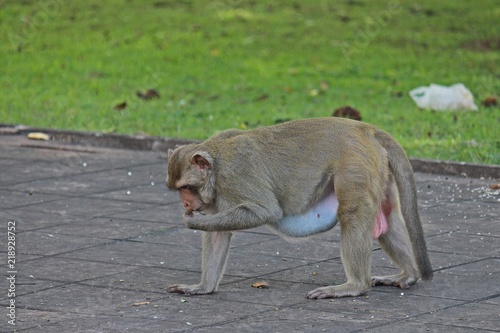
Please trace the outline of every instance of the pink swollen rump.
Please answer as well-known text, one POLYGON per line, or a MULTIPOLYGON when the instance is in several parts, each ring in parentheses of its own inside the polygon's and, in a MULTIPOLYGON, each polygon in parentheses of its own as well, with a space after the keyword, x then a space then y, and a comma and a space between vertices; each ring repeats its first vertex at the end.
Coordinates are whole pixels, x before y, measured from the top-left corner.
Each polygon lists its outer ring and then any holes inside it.
POLYGON ((392 209, 389 202, 384 202, 382 205, 380 210, 379 210, 375 219, 374 227, 372 231, 373 239, 377 239, 388 231, 388 227, 387 216, 389 216, 392 210, 392 209))

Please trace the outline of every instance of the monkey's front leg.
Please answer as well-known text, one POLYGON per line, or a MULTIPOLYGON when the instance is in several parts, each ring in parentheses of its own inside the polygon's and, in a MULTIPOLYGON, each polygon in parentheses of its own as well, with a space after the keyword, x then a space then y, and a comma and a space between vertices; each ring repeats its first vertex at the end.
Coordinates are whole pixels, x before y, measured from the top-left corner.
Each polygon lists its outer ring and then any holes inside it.
POLYGON ((192 285, 178 284, 170 286, 167 290, 170 293, 181 293, 189 296, 192 295, 208 294, 217 291, 219 282, 222 278, 224 272, 229 250, 232 233, 230 232, 203 232, 202 249, 202 275, 200 284, 192 285))
POLYGON ((198 211, 194 211, 184 215, 184 221, 188 228, 198 230, 211 232, 220 231, 233 231, 254 228, 268 223, 272 223, 280 220, 284 216, 279 205, 269 202, 267 205, 250 203, 241 204, 225 210, 220 211, 214 214, 205 214, 198 211))

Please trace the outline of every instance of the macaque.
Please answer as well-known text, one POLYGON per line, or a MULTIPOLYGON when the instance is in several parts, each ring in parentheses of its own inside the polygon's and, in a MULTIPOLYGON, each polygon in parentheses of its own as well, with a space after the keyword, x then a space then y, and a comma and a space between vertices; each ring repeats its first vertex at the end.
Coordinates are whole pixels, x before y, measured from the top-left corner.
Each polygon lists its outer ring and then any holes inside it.
POLYGON ((266 225, 286 238, 295 237, 306 237, 329 230, 340 223, 340 245, 341 257, 347 280, 344 284, 321 287, 307 293, 309 299, 320 299, 364 295, 375 285, 389 285, 407 289, 419 279, 431 280, 433 275, 417 207, 416 187, 411 165, 402 147, 388 134, 369 124, 342 118, 318 118, 292 121, 273 126, 246 131, 234 130, 223 131, 201 143, 190 144, 168 151, 168 166, 167 185, 170 189, 178 191, 185 209, 184 222, 189 228, 203 231, 201 283, 194 285, 177 284, 169 287, 167 292, 191 295, 206 294, 215 292, 224 273, 232 232, 266 225), (377 239, 384 250, 401 270, 397 275, 371 277, 372 238, 377 239))

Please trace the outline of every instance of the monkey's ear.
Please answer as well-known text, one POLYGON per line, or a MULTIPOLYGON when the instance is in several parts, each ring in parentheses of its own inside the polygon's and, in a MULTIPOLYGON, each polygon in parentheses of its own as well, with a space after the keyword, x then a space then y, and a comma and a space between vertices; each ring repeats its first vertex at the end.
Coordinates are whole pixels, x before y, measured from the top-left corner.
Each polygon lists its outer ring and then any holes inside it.
POLYGON ((172 155, 174 151, 175 150, 169 149, 168 148, 167 155, 167 159, 171 159, 170 158, 172 155))
POLYGON ((207 170, 211 168, 213 163, 213 159, 211 157, 207 152, 200 151, 193 154, 193 155, 191 159, 191 163, 196 165, 200 170, 207 170))

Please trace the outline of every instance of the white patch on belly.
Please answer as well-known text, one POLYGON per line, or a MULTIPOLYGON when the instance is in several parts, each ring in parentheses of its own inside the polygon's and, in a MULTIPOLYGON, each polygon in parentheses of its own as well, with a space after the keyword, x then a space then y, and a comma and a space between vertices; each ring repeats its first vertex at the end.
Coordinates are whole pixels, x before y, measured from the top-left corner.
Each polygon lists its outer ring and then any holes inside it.
POLYGON ((295 237, 306 237, 318 233, 324 232, 331 229, 336 225, 337 221, 338 200, 334 192, 320 201, 303 214, 283 217, 280 221, 272 224, 270 226, 286 236, 295 237))

